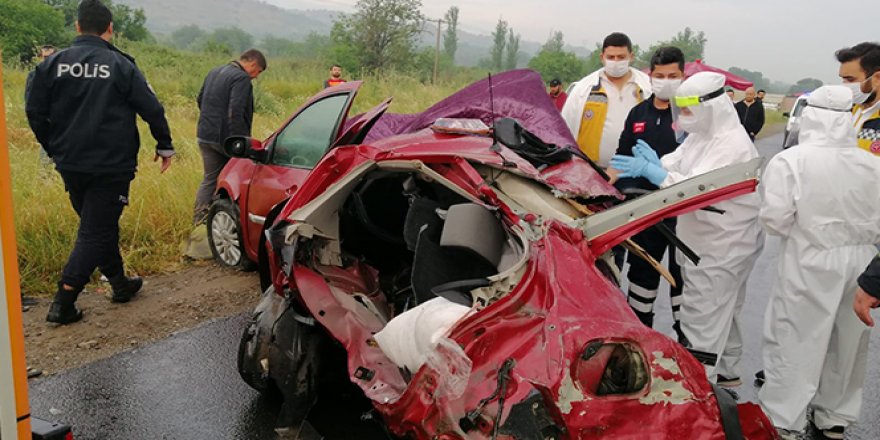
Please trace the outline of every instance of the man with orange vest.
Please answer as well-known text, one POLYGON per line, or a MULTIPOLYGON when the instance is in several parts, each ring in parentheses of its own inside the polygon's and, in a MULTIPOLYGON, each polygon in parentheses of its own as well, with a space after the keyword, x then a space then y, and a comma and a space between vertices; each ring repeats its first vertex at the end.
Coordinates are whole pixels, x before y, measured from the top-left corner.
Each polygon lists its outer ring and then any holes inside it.
POLYGON ((342 67, 337 64, 333 64, 330 69, 330 78, 324 81, 324 88, 328 88, 342 84, 347 81, 341 77, 342 73, 342 67))
POLYGON ((573 84, 570 88, 568 98, 561 113, 582 151, 601 167, 608 167, 610 160, 616 152, 625 121, 632 108, 644 100, 652 94, 650 76, 630 66, 633 56, 631 39, 623 33, 613 33, 604 38, 602 50, 602 62, 604 67, 573 84))

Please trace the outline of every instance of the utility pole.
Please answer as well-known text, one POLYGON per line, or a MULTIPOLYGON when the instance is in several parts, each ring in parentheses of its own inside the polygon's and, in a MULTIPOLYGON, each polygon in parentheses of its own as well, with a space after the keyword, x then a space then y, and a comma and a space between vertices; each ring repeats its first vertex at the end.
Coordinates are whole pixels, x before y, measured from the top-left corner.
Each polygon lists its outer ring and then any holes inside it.
POLYGON ((432 86, 437 84, 439 67, 439 55, 440 51, 441 31, 441 25, 445 21, 441 19, 437 19, 436 43, 435 50, 435 56, 433 72, 432 86))

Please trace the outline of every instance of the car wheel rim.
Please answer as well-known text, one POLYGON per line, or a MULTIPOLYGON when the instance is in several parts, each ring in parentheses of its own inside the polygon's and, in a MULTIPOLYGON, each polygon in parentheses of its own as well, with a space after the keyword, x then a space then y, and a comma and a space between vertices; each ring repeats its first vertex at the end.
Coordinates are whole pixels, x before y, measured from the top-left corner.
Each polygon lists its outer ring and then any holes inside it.
POLYGON ((241 254, 237 222, 227 212, 221 211, 214 215, 211 227, 213 242, 218 256, 223 263, 230 266, 234 266, 238 264, 241 258, 241 254))

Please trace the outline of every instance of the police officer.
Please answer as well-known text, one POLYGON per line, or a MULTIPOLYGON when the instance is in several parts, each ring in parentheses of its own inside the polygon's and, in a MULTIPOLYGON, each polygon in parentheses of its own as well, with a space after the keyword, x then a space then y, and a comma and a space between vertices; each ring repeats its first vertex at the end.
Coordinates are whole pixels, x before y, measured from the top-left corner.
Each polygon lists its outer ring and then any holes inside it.
POLYGON ((855 313, 867 326, 874 327, 874 321, 870 314, 870 309, 880 307, 880 256, 876 256, 872 261, 867 268, 858 279, 859 287, 857 291, 853 306, 855 313))
POLYGON ((108 279, 113 289, 112 302, 128 303, 142 287, 142 279, 125 275, 119 248, 119 218, 128 201, 129 185, 135 174, 140 143, 135 114, 139 114, 148 124, 157 143, 155 160, 161 159, 161 172, 167 170, 174 152, 168 124, 161 104, 130 56, 122 52, 110 43, 113 32, 111 11, 98 0, 83 0, 79 5, 76 27, 79 34, 71 47, 50 57, 37 67, 26 108, 29 123, 40 144, 54 160, 72 204, 80 219, 76 243, 63 270, 56 294, 46 321, 67 325, 82 319, 82 313, 75 306, 76 299, 97 267, 108 279))
MULTIPOLYGON (((652 55, 650 68, 653 95, 633 108, 628 115, 619 140, 618 154, 631 155, 636 142, 645 142, 655 149, 660 157, 675 150, 679 146, 673 126, 670 100, 683 80, 685 59, 681 50, 675 47, 661 47, 652 55)), ((629 285, 628 302, 641 321, 649 328, 653 323, 653 305, 657 296, 660 278, 659 273, 644 260, 630 253, 628 260, 630 266, 628 274, 629 285)), ((674 249, 663 235, 654 228, 635 235, 632 239, 658 261, 662 260, 664 254, 669 248, 669 270, 677 284, 670 291, 675 330, 681 342, 685 339, 680 329, 680 314, 682 286, 680 266, 675 262, 674 249)), ((657 186, 641 178, 621 178, 614 185, 626 195, 637 195, 656 190, 657 186)), ((664 221, 667 226, 675 229, 675 218, 664 221)), ((616 170, 609 168, 612 175, 616 170)))

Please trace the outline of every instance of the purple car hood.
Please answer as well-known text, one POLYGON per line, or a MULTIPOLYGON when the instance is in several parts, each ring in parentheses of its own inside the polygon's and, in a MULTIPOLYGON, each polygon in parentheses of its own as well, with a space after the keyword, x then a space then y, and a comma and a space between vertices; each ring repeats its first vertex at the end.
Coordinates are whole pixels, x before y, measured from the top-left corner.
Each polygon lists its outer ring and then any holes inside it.
MULTIPOLYGON (((494 114, 496 119, 507 117, 515 119, 525 128, 545 142, 562 146, 575 146, 576 142, 567 126, 547 94, 541 77, 537 72, 522 69, 505 72, 492 76, 492 92, 494 103, 494 114)), ((438 118, 464 118, 481 119, 487 126, 492 126, 492 103, 490 99, 489 80, 487 78, 476 82, 435 104, 423 112, 414 114, 404 114, 386 113, 376 122, 363 142, 368 143, 393 136, 415 132, 431 126, 438 118)), ((360 119, 362 114, 350 119, 350 123, 360 119)))

